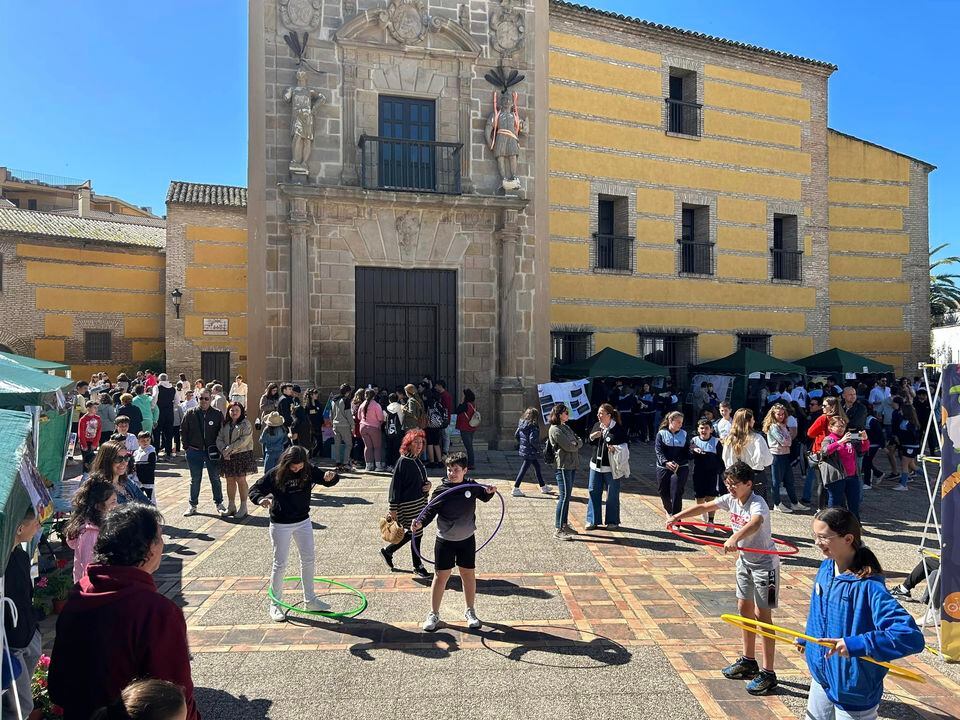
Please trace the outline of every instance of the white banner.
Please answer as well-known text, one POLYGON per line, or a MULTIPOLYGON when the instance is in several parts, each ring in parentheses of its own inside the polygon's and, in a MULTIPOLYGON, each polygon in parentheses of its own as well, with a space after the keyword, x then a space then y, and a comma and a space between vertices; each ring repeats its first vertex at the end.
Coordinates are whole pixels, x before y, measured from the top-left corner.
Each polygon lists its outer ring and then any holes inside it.
POLYGON ((592 411, 586 391, 587 379, 566 382, 538 384, 538 397, 544 422, 555 404, 562 403, 570 409, 570 419, 575 420, 587 415, 592 411))

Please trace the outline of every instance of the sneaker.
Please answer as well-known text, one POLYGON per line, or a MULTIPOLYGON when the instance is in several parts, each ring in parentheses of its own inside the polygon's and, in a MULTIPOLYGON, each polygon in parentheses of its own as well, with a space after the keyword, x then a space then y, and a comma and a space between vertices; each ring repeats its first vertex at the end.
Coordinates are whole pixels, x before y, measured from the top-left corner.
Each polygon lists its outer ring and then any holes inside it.
POLYGON ((221 516, 226 516, 227 514, 227 509, 225 505, 221 502, 216 505, 216 508, 218 512, 221 516))
POLYGON ((392 554, 387 552, 385 548, 381 548, 379 552, 384 562, 390 570, 394 570, 394 566, 392 558, 392 554))
POLYGON ((382 463, 381 463, 376 466, 376 471, 379 472, 384 472, 387 470, 386 466, 382 463))
POLYGON ((930 608, 926 612, 923 621, 923 626, 935 626, 939 624, 940 618, 940 609, 930 608))
POLYGON ((432 612, 428 614, 426 619, 422 625, 422 629, 427 632, 432 632, 436 631, 440 624, 440 617, 438 613, 432 612))
POLYGON ((248 511, 246 503, 242 502, 234 515, 234 520, 241 520, 248 516, 248 511))
POLYGON ((305 599, 304 604, 305 608, 313 612, 329 612, 331 608, 329 604, 314 597, 315 598, 305 599))
POLYGON ((520 488, 515 487, 512 491, 512 495, 515 497, 522 497, 525 495, 524 494, 520 488))
POLYGON ((572 536, 567 533, 562 528, 555 530, 554 539, 568 541, 572 539, 572 536))
POLYGON ((706 527, 705 530, 706 534, 711 534, 709 535, 715 534, 716 531, 714 527, 710 526, 712 527, 706 527))
POLYGON ((777 677, 774 671, 761 670, 757 676, 746 685, 746 691, 752 695, 765 695, 770 693, 778 684, 777 677))
POLYGON ((419 566, 414 569, 413 574, 417 577, 421 579, 428 580, 432 580, 433 575, 427 570, 423 566, 419 566))
POLYGON ((810 509, 810 502, 798 501, 794 506, 794 510, 809 511, 810 509))
POLYGON ((387 465, 384 469, 385 472, 392 473, 394 470, 394 466, 392 465, 387 465))
POLYGON ((227 516, 233 516, 237 513, 237 509, 235 505, 234 504, 230 504, 227 508, 225 513, 223 513, 227 516))
POLYGON ((617 530, 621 527, 619 523, 607 523, 605 526, 607 530, 617 530))
POLYGON ((271 603, 269 613, 271 619, 276 622, 283 622, 287 619, 284 610, 280 606, 271 603))
POLYGON ((553 491, 551 487, 547 485, 544 485, 540 487, 540 492, 543 494, 551 495, 553 491))
POLYGON ((596 524, 588 524, 584 527, 585 531, 592 531, 596 529, 597 528, 596 524))
POLYGON ((899 484, 898 484, 891 488, 894 491, 900 492, 904 492, 908 491, 908 490, 907 486, 899 484))
POLYGON ((872 485, 864 483, 862 486, 862 490, 864 491, 868 491, 872 490, 872 485))
POLYGON ((193 516, 197 514, 197 505, 188 505, 188 508, 183 514, 184 517, 189 517, 193 516))
POLYGON ((482 622, 477 616, 473 607, 466 609, 464 616, 467 622, 467 627, 471 629, 480 629, 482 626, 482 622))
POLYGON ((568 524, 564 524, 561 528, 562 531, 571 536, 576 536, 578 533, 568 524))
POLYGON ((722 669, 722 674, 729 679, 752 679, 756 677, 760 671, 758 664, 755 659, 751 659, 741 656, 732 664, 722 669))
POLYGON ((776 508, 780 513, 790 514, 794 512, 792 507, 782 503, 778 505, 777 504, 776 508))
POLYGON ((366 472, 374 472, 376 469, 375 464, 369 463, 367 465, 366 463, 365 468, 364 468, 366 472))
POLYGON ((910 590, 906 588, 903 584, 898 584, 890 589, 889 591, 892 596, 898 598, 910 599, 911 595, 910 590))

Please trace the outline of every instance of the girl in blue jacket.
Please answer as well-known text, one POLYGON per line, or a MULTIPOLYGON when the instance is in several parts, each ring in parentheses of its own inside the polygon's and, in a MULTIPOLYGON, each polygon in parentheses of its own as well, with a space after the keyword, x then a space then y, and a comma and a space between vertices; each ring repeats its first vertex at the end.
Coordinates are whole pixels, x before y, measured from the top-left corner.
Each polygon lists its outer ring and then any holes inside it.
POLYGON ((862 543, 860 522, 845 508, 831 507, 818 512, 813 521, 814 542, 825 556, 815 579, 805 634, 834 644, 832 648, 798 642, 812 676, 806 719, 813 720, 874 719, 881 699, 886 668, 857 659, 866 655, 878 661, 890 662, 924 650, 924 639, 914 620, 887 591, 878 558, 862 543))

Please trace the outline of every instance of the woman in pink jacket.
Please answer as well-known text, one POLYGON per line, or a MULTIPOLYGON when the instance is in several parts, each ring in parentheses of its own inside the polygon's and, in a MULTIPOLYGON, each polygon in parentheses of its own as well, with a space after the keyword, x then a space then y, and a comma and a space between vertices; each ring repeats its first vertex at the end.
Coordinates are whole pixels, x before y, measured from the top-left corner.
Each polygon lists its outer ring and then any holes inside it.
POLYGON ((117 505, 116 491, 112 483, 96 479, 88 479, 80 485, 73 499, 72 513, 64 532, 67 545, 74 551, 73 581, 78 582, 85 572, 93 557, 93 552, 99 533, 101 523, 106 514, 117 505))
POLYGON ((357 408, 356 415, 359 421, 360 436, 364 444, 364 454, 365 468, 367 472, 386 470, 383 460, 382 447, 383 440, 382 431, 384 416, 382 408, 374 399, 376 392, 372 389, 367 389, 364 394, 364 402, 357 408))
POLYGON ((847 432, 847 420, 838 416, 834 416, 828 421, 829 434, 825 437, 821 446, 821 452, 824 457, 835 455, 839 460, 843 478, 829 483, 825 486, 828 496, 827 507, 845 507, 859 519, 859 513, 861 501, 862 487, 857 469, 857 454, 867 452, 870 446, 865 431, 855 432, 847 432))

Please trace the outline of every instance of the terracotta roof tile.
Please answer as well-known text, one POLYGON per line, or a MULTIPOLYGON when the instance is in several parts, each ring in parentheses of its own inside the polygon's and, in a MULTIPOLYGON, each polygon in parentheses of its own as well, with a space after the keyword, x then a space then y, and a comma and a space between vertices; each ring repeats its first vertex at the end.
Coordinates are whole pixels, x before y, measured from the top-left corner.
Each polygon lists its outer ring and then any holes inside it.
POLYGON ((0 232, 22 234, 41 235, 163 249, 166 243, 166 231, 164 227, 155 227, 135 224, 74 217, 57 214, 26 210, 0 208, 0 232))
POLYGON ((247 189, 242 187, 171 181, 166 198, 167 203, 195 204, 231 207, 247 207, 247 189))

